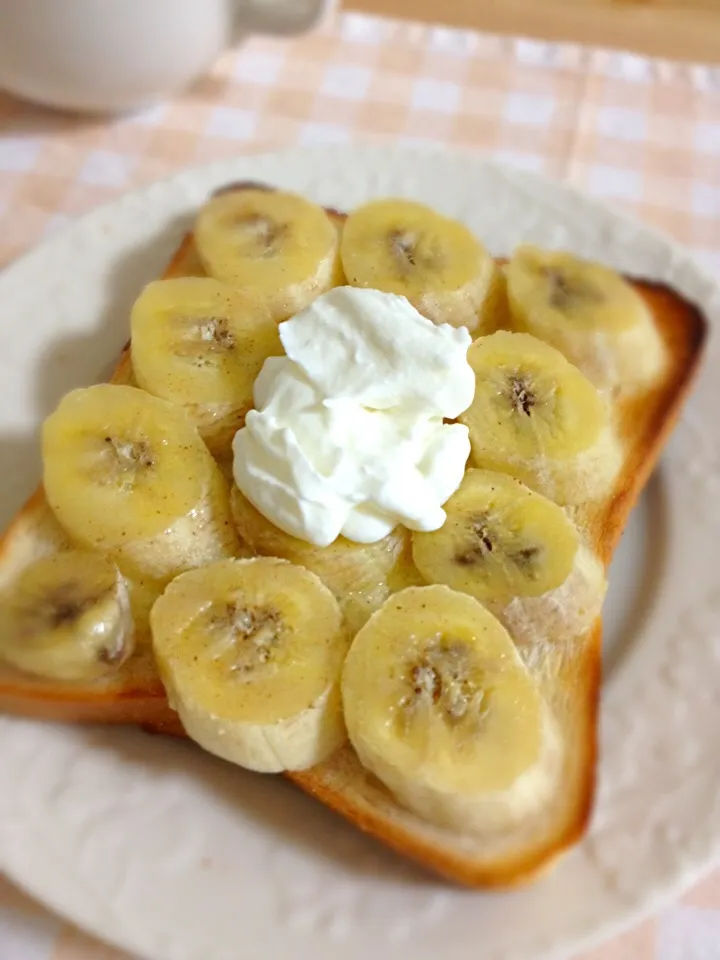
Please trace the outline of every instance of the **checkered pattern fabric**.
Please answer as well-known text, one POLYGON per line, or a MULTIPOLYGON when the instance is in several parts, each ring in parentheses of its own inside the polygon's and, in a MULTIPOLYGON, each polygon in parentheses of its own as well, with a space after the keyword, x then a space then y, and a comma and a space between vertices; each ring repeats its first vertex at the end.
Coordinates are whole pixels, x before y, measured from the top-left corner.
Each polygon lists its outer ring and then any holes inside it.
MULTIPOLYGON (((211 73, 178 98, 137 115, 110 121, 62 116, 0 95, 0 266, 100 202, 194 164, 290 144, 366 141, 441 145, 488 154, 511 165, 569 181, 600 197, 629 209, 684 242, 709 269, 720 275, 720 69, 647 60, 636 56, 343 14, 311 35, 297 40, 255 39, 220 59, 211 73)), ((720 873, 716 873, 661 914, 602 947, 582 955, 582 960, 715 960, 720 957, 720 873)), ((0 960, 121 960, 121 954, 98 944, 59 921, 0 881, 0 960)))

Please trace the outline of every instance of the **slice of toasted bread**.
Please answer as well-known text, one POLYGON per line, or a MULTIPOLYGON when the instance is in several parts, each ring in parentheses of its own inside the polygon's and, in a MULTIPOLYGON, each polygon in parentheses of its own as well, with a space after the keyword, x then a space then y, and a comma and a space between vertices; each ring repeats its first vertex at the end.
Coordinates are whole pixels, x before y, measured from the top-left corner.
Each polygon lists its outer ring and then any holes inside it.
MULTIPOLYGON (((531 879, 583 834, 589 817, 594 790, 597 713, 601 666, 601 626, 599 620, 591 631, 571 644, 548 645, 523 652, 530 669, 537 677, 563 731, 566 752, 561 781, 552 803, 508 833, 483 836, 459 833, 430 824, 399 806, 385 788, 362 768, 350 746, 343 747, 330 760, 314 769, 290 775, 293 781, 359 827, 404 854, 458 882, 477 887, 517 886, 531 879)), ((707 326, 699 311, 669 288, 646 281, 631 280, 648 305, 671 358, 662 379, 641 394, 615 403, 614 416, 624 451, 623 468, 612 493, 603 503, 586 505, 577 512, 577 521, 604 562, 608 564, 631 510, 652 469, 683 404, 700 359, 707 326)), ((139 724, 152 731, 183 734, 177 717, 169 707, 153 664, 148 638, 141 638, 140 650, 112 679, 87 684, 44 681, 0 665, 0 710, 28 716, 70 721, 139 724)), ((24 506, 0 542, 0 589, 35 557, 62 548, 66 537, 53 517, 40 488, 24 506)), ((190 235, 186 236, 164 275, 204 275, 190 235)), ((126 347, 112 378, 113 382, 133 382, 130 354, 126 347)), ((330 211, 339 222, 343 215, 330 211)))

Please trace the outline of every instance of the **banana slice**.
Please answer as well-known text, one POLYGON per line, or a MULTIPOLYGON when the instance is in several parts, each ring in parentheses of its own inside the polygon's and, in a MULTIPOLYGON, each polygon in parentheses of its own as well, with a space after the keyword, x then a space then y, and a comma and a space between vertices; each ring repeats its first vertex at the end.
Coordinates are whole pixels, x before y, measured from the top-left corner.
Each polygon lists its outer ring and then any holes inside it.
POLYGON ((134 650, 134 628, 127 586, 116 566, 107 558, 92 552, 72 550, 43 557, 26 567, 0 598, 0 657, 20 669, 39 676, 62 680, 95 680, 116 671, 134 650))
POLYGON ((533 334, 556 347, 598 387, 629 391, 647 386, 660 375, 666 363, 665 348, 647 306, 637 291, 616 272, 597 263, 586 261, 567 253, 546 251, 530 246, 521 246, 516 251, 507 268, 508 295, 513 328, 533 334))
POLYGON ((509 473, 561 504, 576 504, 598 499, 607 493, 619 470, 622 460, 622 452, 612 429, 608 404, 582 373, 565 359, 560 352, 530 335, 501 331, 474 341, 468 352, 468 361, 475 371, 476 387, 473 403, 459 418, 469 429, 472 450, 471 461, 476 466, 509 473))
POLYGON ((442 583, 477 598, 496 615, 519 643, 561 642, 584 634, 599 614, 606 590, 605 572, 599 560, 581 542, 579 533, 562 508, 508 475, 485 470, 469 469, 457 491, 445 505, 447 520, 438 531, 412 534, 414 564, 429 583, 442 583))
POLYGON ((339 691, 340 671, 349 645, 339 606, 327 588, 311 572, 279 559, 260 558, 219 562, 177 577, 154 606, 151 615, 153 646, 163 682, 189 736, 208 751, 244 767, 261 772, 305 769, 327 758, 346 738, 339 691))
POLYGON ((349 284, 403 295, 424 315, 436 323, 448 323, 456 327, 464 326, 477 335, 492 327, 497 294, 496 267, 492 258, 470 231, 460 222, 444 217, 422 204, 404 200, 386 199, 368 203, 349 215, 343 228, 341 250, 343 268, 349 284), (490 309, 487 315, 482 311, 487 298, 490 309))
POLYGON ((128 577, 167 580, 179 572, 224 557, 236 555, 240 549, 230 514, 227 488, 219 470, 198 433, 182 410, 135 387, 102 384, 69 392, 44 424, 42 440, 45 488, 48 501, 58 520, 79 544, 109 553, 128 577))
POLYGON ((232 515, 241 538, 255 554, 282 558, 305 567, 318 576, 334 595, 340 604, 351 634, 356 633, 374 610, 378 608, 390 594, 393 578, 399 570, 404 551, 409 543, 409 531, 400 526, 382 540, 368 544, 352 542, 341 536, 328 546, 321 548, 294 537, 278 528, 254 507, 255 506, 234 485, 231 492, 232 515))
POLYGON ((340 270, 338 263, 338 230, 322 208, 292 193, 259 189, 220 193, 200 208, 194 230, 195 244, 206 271, 211 276, 234 286, 256 290, 275 320, 281 321, 297 313, 338 281, 340 270))
POLYGON ((490 833, 507 828, 536 811, 554 791, 561 755, 561 743, 555 722, 507 633, 498 621, 473 598, 440 585, 409 588, 393 596, 370 620, 354 639, 343 670, 342 693, 348 734, 362 764, 376 775, 407 808, 436 824, 467 832, 490 833))
POLYGON ((184 408, 215 456, 228 455, 234 433, 243 426, 246 412, 253 406, 253 384, 265 360, 283 353, 277 325, 264 303, 250 292, 237 290, 212 278, 183 277, 156 281, 145 287, 131 311, 132 363, 137 384, 154 395, 184 408))

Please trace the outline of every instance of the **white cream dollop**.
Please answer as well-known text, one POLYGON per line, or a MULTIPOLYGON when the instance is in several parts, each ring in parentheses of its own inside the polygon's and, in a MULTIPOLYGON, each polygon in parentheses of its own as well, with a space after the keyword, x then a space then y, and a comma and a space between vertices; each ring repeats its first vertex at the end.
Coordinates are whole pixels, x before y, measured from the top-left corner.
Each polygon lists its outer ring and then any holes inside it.
POLYGON ((472 404, 476 378, 466 358, 471 339, 466 329, 431 323, 402 296, 347 286, 332 289, 278 328, 286 356, 267 359, 254 385, 255 408, 247 414, 245 427, 235 435, 233 471, 236 485, 261 513, 282 530, 318 546, 327 546, 341 534, 355 542, 368 543, 383 539, 398 523, 423 532, 440 528, 447 517, 442 507, 461 482, 470 449, 467 427, 443 422, 443 418, 455 418, 472 404))

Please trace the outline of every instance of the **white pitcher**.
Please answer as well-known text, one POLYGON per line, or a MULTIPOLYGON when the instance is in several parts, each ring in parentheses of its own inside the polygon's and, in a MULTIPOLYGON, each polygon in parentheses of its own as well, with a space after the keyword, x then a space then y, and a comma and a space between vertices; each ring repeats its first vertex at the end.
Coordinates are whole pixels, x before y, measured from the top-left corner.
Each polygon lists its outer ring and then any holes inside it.
POLYGON ((333 0, 0 0, 0 88, 47 105, 71 110, 122 112, 141 108, 174 93, 208 69, 219 54, 252 33, 298 34, 313 28, 327 11, 333 0))

